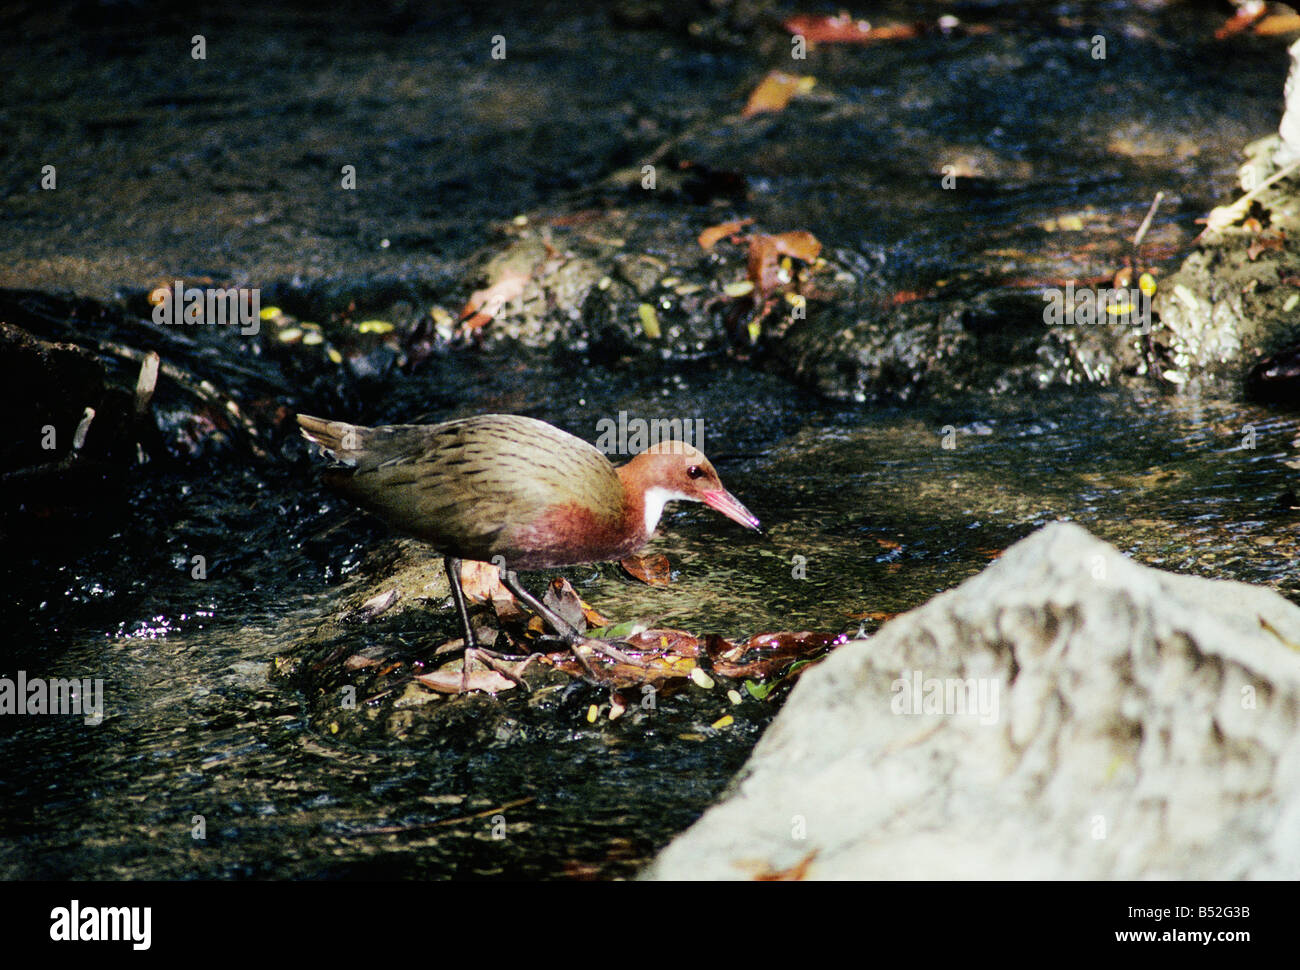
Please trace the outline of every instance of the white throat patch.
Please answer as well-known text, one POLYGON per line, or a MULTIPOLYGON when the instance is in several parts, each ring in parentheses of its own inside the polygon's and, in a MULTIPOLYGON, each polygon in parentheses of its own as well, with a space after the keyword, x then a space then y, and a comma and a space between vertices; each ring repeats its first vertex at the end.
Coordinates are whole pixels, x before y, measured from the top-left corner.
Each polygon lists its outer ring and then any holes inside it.
POLYGON ((644 495, 646 536, 653 534, 658 524, 665 506, 667 502, 677 500, 696 500, 691 497, 676 491, 656 486, 646 490, 644 495))

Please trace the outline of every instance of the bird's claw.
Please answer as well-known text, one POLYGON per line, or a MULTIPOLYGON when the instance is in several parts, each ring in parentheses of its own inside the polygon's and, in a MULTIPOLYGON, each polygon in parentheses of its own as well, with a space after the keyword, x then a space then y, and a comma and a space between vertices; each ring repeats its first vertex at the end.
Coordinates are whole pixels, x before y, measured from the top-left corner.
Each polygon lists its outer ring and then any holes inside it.
POLYGON ((532 661, 540 657, 541 653, 533 653, 514 665, 507 664, 501 659, 504 655, 481 648, 471 648, 466 650, 462 669, 461 694, 469 692, 468 679, 472 659, 477 659, 490 668, 512 682, 526 693, 531 693, 531 689, 521 677, 522 673, 532 661))

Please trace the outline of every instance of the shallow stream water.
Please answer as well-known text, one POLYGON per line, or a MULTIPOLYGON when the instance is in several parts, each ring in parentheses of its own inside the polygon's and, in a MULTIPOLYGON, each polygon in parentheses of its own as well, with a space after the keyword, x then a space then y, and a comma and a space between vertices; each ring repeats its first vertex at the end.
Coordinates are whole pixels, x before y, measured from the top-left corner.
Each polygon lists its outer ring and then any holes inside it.
MULTIPOLYGON (((685 705, 667 697, 653 718, 590 726, 581 689, 548 711, 479 696, 459 700, 467 726, 496 704, 511 711, 510 732, 488 736, 469 728, 446 741, 341 743, 293 688, 268 678, 273 663, 336 606, 333 595, 385 537, 324 492, 309 464, 229 462, 204 476, 139 474, 124 505, 96 542, 64 538, 5 556, 7 672, 104 678, 107 717, 97 727, 63 717, 6 717, 0 733, 0 876, 36 878, 626 877, 705 809, 740 766, 780 702, 745 699, 731 727, 710 727, 732 707, 724 697, 685 705), (207 579, 192 578, 195 551, 206 557, 207 579)), ((1053 519, 1073 519, 1143 563, 1272 586, 1297 602, 1294 418, 1240 403, 1232 386, 1170 394, 1146 384, 894 405, 826 402, 775 377, 721 361, 607 372, 555 356, 535 360, 450 354, 368 407, 391 420, 497 411, 527 412, 594 441, 599 421, 619 414, 705 419, 708 450, 727 486, 765 522, 767 537, 754 536, 700 507, 671 506, 650 549, 669 555, 675 581, 664 589, 633 583, 610 565, 566 570, 583 596, 609 616, 737 637, 770 630, 866 631, 978 572, 1010 544, 1053 519)), ((1093 208, 1101 263, 1117 253, 1157 187, 1173 197, 1153 236, 1171 247, 1195 234, 1194 217, 1231 189, 1236 146, 1276 124, 1282 45, 1216 58, 1208 38, 1220 15, 1203 7, 1064 4, 1021 17, 1022 4, 982 4, 998 28, 990 39, 837 51, 826 73, 880 110, 878 141, 848 147, 777 132, 763 153, 727 159, 725 131, 700 135, 699 154, 755 174, 753 208, 770 225, 803 225, 845 247, 888 252, 930 279, 947 264, 1005 258, 1007 273, 1078 273, 1084 239, 1061 242, 1039 228, 1046 215, 1093 208), (952 143, 985 146, 978 198, 941 206, 915 187, 952 143), (1143 64, 1102 78, 1081 74, 1074 59, 1087 44, 1093 17, 1143 64)), ((463 249, 475 211, 498 218, 519 158, 493 168, 506 91, 476 100, 466 65, 433 59, 456 83, 425 135, 397 135, 455 169, 445 211, 389 213, 321 214, 320 236, 375 241, 389 219, 463 224, 447 247, 463 249), (443 140, 470 102, 489 180, 475 188, 455 144, 443 140)), ((669 104, 655 124, 679 127, 762 76, 760 66, 735 52, 717 56, 632 32, 669 104)), ((627 158, 564 160, 581 113, 602 108, 532 92, 532 115, 558 114, 550 129, 511 115, 539 174, 513 198, 518 209, 596 177, 627 158)), ((579 79, 584 39, 610 28, 597 13, 580 9, 529 33, 528 56, 558 46, 579 79)), ((380 101, 423 96, 412 38, 390 37, 394 88, 368 88, 380 101)), ((374 73, 375 37, 360 26, 356 62, 343 59, 320 83, 340 98, 374 73)), ((52 266, 79 247, 28 241, 23 265, 52 266)), ((628 82, 619 111, 632 120, 656 100, 628 82)), ((258 252, 263 269, 289 259, 290 246, 271 237, 258 252)), ((617 44, 604 38, 587 52, 603 72, 616 62, 617 44)), ((293 23, 265 25, 267 51, 293 36, 293 23)), ((429 250, 433 242, 393 231, 398 248, 429 250)), ((85 266, 101 279, 113 260, 100 251, 85 266)), ((491 17, 469 14, 454 23, 486 31, 491 17)), ((150 123, 149 111, 119 120, 129 131, 150 123)), ((456 37, 439 29, 425 39, 451 50, 456 37)))

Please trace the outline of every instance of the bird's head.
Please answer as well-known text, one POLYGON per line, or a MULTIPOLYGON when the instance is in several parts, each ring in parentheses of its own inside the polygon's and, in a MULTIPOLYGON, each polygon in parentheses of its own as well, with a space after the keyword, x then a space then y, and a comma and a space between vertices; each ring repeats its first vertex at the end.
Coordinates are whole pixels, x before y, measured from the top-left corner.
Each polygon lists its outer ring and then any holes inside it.
POLYGON ((639 488, 645 499, 647 533, 653 532, 666 502, 676 500, 701 502, 747 528, 762 532, 759 520, 723 486, 714 467, 703 453, 689 444, 678 441, 665 441, 654 445, 639 454, 618 471, 628 489, 639 488))

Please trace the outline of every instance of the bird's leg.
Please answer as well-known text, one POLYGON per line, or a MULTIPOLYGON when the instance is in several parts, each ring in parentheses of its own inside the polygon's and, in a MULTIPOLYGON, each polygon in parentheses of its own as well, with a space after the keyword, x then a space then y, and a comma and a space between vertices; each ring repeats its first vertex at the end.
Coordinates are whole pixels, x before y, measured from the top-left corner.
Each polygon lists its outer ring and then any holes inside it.
POLYGON ((645 666, 628 657, 608 642, 586 637, 570 624, 525 589, 514 571, 503 568, 501 572, 503 584, 519 599, 540 616, 553 628, 568 645, 590 677, 594 679, 595 675, 587 660, 577 648, 583 644, 588 644, 618 662, 634 666, 645 666))
POLYGON ((452 595, 461 623, 465 646, 462 670, 461 693, 468 693, 468 676, 472 660, 477 659, 527 691, 528 687, 518 674, 539 654, 531 655, 513 669, 502 661, 503 655, 478 646, 469 620, 467 607, 460 577, 461 559, 451 556, 444 556, 444 565, 452 595))
POLYGON ((468 615, 463 589, 461 583, 461 559, 451 556, 444 556, 444 566, 455 606, 461 623, 464 642, 460 694, 468 693, 468 677, 472 660, 478 652, 475 639, 468 615))
POLYGON ((460 577, 461 571, 461 559, 451 556, 444 556, 444 566, 454 603, 460 620, 466 651, 475 649, 476 642, 470 622, 460 577))

